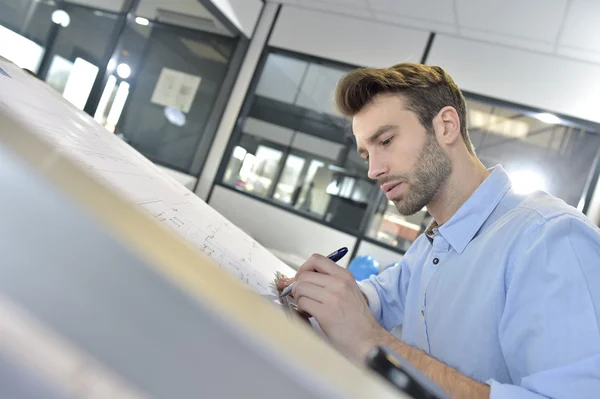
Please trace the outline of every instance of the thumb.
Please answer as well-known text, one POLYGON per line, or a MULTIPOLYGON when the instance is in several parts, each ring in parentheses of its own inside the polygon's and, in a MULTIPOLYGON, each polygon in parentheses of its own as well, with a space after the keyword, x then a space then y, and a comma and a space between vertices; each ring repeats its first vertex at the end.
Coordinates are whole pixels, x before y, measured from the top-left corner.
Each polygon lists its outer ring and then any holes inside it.
POLYGON ((294 280, 293 278, 282 278, 277 281, 277 287, 279 290, 283 290, 284 289, 291 284, 294 280))

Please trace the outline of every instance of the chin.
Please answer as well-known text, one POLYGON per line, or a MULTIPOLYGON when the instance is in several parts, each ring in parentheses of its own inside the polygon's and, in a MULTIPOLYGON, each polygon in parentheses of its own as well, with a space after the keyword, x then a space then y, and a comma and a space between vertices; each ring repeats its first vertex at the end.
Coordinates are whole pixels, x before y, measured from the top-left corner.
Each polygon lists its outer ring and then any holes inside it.
POLYGON ((397 210, 401 215, 406 216, 411 216, 415 214, 420 211, 423 207, 412 207, 408 208, 406 203, 405 200, 401 199, 395 199, 391 200, 393 201, 397 210))

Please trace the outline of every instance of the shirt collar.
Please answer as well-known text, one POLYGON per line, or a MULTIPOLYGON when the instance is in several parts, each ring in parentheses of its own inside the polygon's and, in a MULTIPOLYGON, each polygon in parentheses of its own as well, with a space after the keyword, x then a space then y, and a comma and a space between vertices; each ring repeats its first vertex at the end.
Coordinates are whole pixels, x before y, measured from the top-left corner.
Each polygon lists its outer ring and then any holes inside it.
POLYGON ((469 198, 447 222, 440 226, 434 221, 430 224, 425 232, 428 238, 432 241, 436 234, 440 234, 445 238, 455 251, 462 253, 466 247, 476 234, 511 187, 511 182, 508 176, 502 167, 499 165, 490 169, 491 173, 469 198))

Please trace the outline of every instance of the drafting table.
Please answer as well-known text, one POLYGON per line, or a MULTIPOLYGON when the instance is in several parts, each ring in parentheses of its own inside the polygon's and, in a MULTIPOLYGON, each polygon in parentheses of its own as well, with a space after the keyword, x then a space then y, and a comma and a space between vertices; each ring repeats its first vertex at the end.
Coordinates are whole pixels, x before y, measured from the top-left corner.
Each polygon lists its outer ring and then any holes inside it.
POLYGON ((267 283, 275 270, 285 271, 285 265, 220 217, 208 206, 157 171, 151 163, 111 135, 44 85, 1 59, 0 66, 9 76, 0 73, 0 253, 0 396, 17 399, 52 398, 182 399, 187 398, 359 398, 396 399, 404 397, 371 371, 350 363, 305 323, 291 318, 263 297, 273 292, 267 283), (235 242, 239 251, 232 253, 227 240, 235 242))

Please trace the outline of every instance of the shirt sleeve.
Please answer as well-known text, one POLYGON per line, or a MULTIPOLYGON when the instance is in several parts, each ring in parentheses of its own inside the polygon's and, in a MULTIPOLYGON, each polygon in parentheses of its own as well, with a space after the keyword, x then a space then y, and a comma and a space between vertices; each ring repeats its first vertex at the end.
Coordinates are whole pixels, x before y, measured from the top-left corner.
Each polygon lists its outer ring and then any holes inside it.
POLYGON ((579 398, 597 398, 600 388, 600 231, 585 220, 570 216, 561 216, 541 223, 526 233, 520 247, 514 253, 512 267, 507 267, 505 308, 499 325, 499 341, 514 385, 502 384, 492 380, 488 382, 491 388, 490 399, 579 398))
POLYGON ((390 331, 395 327, 402 324, 404 316, 404 309, 407 289, 410 276, 410 270, 405 256, 400 260, 399 264, 386 269, 380 274, 359 282, 359 287, 368 300, 371 311, 377 320, 386 330, 390 331))

